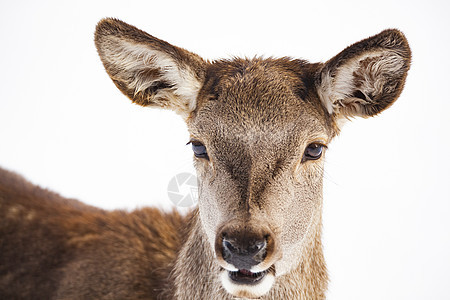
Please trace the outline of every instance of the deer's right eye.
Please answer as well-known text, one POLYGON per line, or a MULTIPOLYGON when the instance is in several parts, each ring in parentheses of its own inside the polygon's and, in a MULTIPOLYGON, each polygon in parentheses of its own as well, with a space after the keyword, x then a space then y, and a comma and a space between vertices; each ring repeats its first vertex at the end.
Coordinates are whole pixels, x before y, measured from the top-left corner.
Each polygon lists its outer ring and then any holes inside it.
POLYGON ((206 148, 201 142, 197 141, 192 141, 191 143, 194 154, 197 158, 204 158, 209 160, 209 159, 206 148))

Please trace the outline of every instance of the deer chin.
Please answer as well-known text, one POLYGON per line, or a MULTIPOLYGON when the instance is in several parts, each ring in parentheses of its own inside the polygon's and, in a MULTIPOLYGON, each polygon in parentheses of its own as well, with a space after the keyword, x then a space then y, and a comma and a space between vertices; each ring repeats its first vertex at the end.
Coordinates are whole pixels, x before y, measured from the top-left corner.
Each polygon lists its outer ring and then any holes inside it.
POLYGON ((264 295, 269 292, 273 285, 275 278, 272 268, 270 268, 264 271, 255 273, 248 270, 241 270, 233 271, 223 270, 220 275, 222 285, 227 292, 232 295, 239 298, 255 299, 260 297, 264 295))

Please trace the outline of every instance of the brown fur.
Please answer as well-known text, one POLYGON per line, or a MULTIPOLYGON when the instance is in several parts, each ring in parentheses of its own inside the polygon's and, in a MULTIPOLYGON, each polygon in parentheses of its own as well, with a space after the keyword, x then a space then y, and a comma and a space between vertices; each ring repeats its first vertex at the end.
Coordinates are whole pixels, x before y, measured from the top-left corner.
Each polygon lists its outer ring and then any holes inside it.
POLYGON ((305 150, 310 143, 328 144, 340 131, 342 120, 354 116, 367 117, 378 113, 391 105, 401 93, 409 67, 411 54, 406 39, 398 30, 389 30, 352 45, 324 64, 286 58, 221 60, 209 62, 186 50, 173 46, 121 21, 105 18, 97 27, 95 39, 98 52, 107 72, 117 87, 136 104, 172 109, 183 116, 193 140, 205 145, 209 157, 194 159, 199 179, 199 206, 185 217, 148 208, 129 213, 97 209, 38 188, 11 172, 0 170, 0 298, 79 299, 232 299, 236 297, 268 299, 324 299, 328 280, 321 244, 323 159, 304 160, 305 150), (264 255, 260 253, 257 267, 268 274, 263 280, 274 278, 272 282, 253 289, 248 285, 237 285, 225 276, 233 267, 223 256, 223 242, 226 237, 243 245, 262 238, 267 242, 264 255))
POLYGON ((31 184, 16 174, 0 168, 0 299, 155 299, 157 295, 167 283, 167 278, 183 239, 183 233, 187 217, 182 217, 177 213, 164 213, 156 209, 147 208, 129 213, 118 211, 108 212, 85 205, 75 200, 63 198, 56 194, 42 189, 31 184))

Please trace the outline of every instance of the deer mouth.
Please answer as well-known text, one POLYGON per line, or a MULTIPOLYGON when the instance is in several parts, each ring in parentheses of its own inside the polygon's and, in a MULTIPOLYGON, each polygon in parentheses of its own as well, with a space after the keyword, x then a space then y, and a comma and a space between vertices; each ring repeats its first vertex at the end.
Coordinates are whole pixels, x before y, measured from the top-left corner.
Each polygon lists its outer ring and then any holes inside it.
POLYGON ((223 269, 220 276, 222 285, 227 292, 235 297, 249 299, 257 299, 270 291, 275 281, 275 273, 274 266, 271 267, 263 271, 255 272, 245 269, 241 269, 234 271, 223 269))
POLYGON ((228 271, 228 275, 230 280, 235 283, 239 284, 252 285, 257 284, 269 273, 269 269, 266 270, 261 272, 257 272, 255 273, 245 269, 241 269, 237 271, 228 271))

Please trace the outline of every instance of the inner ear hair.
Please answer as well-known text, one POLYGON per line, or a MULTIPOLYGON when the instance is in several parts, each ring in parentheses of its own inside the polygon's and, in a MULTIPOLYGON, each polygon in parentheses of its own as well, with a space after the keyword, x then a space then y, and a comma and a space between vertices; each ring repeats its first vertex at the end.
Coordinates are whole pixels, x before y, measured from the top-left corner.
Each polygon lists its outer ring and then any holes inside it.
POLYGON ((95 37, 96 46, 101 59, 108 74, 119 89, 135 103, 144 106, 155 106, 173 110, 186 117, 195 109, 197 95, 203 83, 205 72, 205 61, 195 54, 156 38, 124 22, 114 19, 103 19, 97 26, 95 37))
POLYGON ((405 36, 399 31, 395 29, 389 29, 350 46, 324 64, 318 75, 316 84, 319 96, 328 113, 338 119, 357 116, 366 117, 376 115, 393 104, 402 91, 411 60, 411 52, 405 36))

